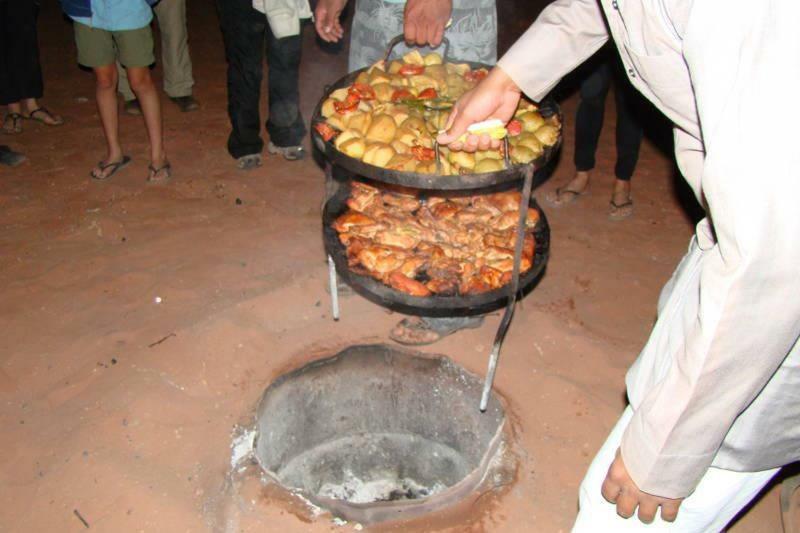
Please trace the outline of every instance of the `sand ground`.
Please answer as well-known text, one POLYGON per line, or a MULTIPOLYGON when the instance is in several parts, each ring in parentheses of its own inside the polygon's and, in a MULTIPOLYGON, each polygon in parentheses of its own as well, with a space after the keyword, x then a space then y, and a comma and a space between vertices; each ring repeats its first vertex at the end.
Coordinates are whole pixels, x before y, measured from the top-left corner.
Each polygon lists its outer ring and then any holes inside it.
MULTIPOLYGON (((26 153, 31 161, 16 169, 0 168, 0 422, 5 429, 0 437, 0 530, 21 532, 85 530, 75 511, 96 531, 337 531, 327 515, 311 520, 302 506, 273 490, 245 482, 232 486, 227 478, 233 429, 251 421, 253 408, 265 386, 281 372, 343 345, 387 340, 387 331, 400 317, 355 296, 344 300, 342 320, 331 320, 325 282, 319 207, 323 194, 322 172, 311 160, 293 164, 271 156, 264 167, 248 174, 235 170, 225 148, 227 129, 224 55, 212 1, 190 1, 191 45, 201 111, 183 115, 165 100, 166 139, 176 176, 168 186, 146 186, 147 143, 140 118, 121 117, 124 144, 135 163, 106 183, 91 182, 86 173, 102 154, 102 136, 93 99, 93 77, 76 67, 70 27, 54 2, 45 2, 40 25, 47 91, 44 103, 64 115, 67 124, 58 129, 27 123, 23 135, 1 139, 26 153)), ((398 530, 517 532, 567 532, 575 516, 577 487, 593 455, 624 406, 624 373, 645 341, 654 319, 656 295, 686 248, 693 227, 686 203, 679 200, 670 156, 646 140, 634 180, 635 216, 621 223, 606 219, 613 166, 613 101, 611 97, 591 194, 569 208, 546 210, 552 227, 552 256, 544 279, 519 308, 504 348, 496 383, 518 422, 520 466, 516 483, 490 502, 398 530)), ((307 117, 323 87, 345 73, 345 56, 322 53, 307 28, 302 75, 302 103, 307 117)), ((482 328, 459 333, 430 348, 481 374, 500 317, 492 315, 482 328)), ((772 488, 731 530, 737 533, 780 531, 776 488, 772 488)), ((562 101, 567 122, 563 155, 551 180, 535 193, 540 196, 570 176, 575 95, 562 101)), ((527 19, 512 13, 503 23, 518 31, 527 19)))

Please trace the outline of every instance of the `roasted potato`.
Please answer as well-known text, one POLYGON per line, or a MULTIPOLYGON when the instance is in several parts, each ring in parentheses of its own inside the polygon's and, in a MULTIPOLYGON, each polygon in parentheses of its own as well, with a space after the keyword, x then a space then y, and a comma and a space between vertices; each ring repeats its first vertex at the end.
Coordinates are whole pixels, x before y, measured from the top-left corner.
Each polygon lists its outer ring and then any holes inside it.
POLYGON ((343 153, 349 156, 360 160, 364 155, 366 148, 366 144, 362 138, 355 138, 355 137, 348 140, 343 143, 339 143, 338 149, 343 153))
POLYGON ((394 157, 395 153, 394 149, 390 145, 383 143, 377 142, 368 145, 362 158, 362 161, 369 164, 380 167, 385 167, 388 162, 394 157))
POLYGON ((552 146, 557 142, 559 135, 559 130, 555 126, 549 125, 544 125, 536 130, 534 134, 539 141, 543 144, 548 146, 552 146))
POLYGON ((522 124, 523 131, 528 132, 534 132, 545 124, 544 118, 536 111, 528 111, 517 116, 517 118, 522 124))
POLYGON ((389 114, 378 114, 374 116, 365 135, 366 139, 370 141, 385 143, 387 144, 394 140, 397 129, 395 121, 389 114))
POLYGON ((504 165, 503 161, 495 159, 482 159, 476 163, 472 170, 476 173, 483 173, 499 171, 504 169, 504 165))

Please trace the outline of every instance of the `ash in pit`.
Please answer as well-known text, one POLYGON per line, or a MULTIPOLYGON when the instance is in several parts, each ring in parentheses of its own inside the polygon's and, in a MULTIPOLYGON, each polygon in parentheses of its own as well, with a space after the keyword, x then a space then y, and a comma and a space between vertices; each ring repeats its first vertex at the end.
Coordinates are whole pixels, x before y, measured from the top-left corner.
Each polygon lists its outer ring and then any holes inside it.
POLYGON ((256 457, 266 473, 284 487, 341 516, 364 523, 399 518, 398 514, 418 515, 424 511, 454 503, 461 491, 474 489, 485 479, 490 461, 497 453, 505 418, 500 402, 493 396, 485 414, 478 410, 482 381, 445 357, 424 355, 384 345, 352 346, 332 357, 316 361, 277 379, 266 391, 259 406, 257 422, 256 457))
POLYGON ((442 483, 435 483, 432 487, 424 486, 409 478, 398 479, 392 472, 387 472, 374 481, 364 481, 348 471, 345 475, 345 479, 341 484, 326 483, 321 487, 317 495, 322 497, 346 501, 353 503, 365 503, 386 501, 411 500, 427 497, 440 492, 446 488, 442 483))

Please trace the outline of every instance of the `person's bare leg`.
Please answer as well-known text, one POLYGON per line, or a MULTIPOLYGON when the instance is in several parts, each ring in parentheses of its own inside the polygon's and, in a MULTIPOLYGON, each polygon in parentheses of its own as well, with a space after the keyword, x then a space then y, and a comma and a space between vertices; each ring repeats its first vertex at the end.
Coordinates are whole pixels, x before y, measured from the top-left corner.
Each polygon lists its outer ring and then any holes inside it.
POLYGON ((9 114, 14 113, 21 114, 22 111, 21 102, 14 102, 16 103, 11 103, 7 105, 7 111, 9 114))
MULTIPOLYGON (((128 67, 127 72, 130 85, 141 106, 150 143, 151 159, 151 166, 157 170, 164 168, 167 163, 166 154, 163 143, 163 131, 161 110, 159 94, 155 87, 148 67, 128 67)), ((153 175, 163 173, 150 170, 150 179, 156 179, 169 176, 153 175)), ((168 171, 163 172, 168 175, 168 171)))
POLYGON ((96 79, 96 101, 107 145, 106 158, 93 171, 94 176, 101 179, 107 177, 114 169, 108 165, 122 161, 123 155, 119 138, 118 115, 118 107, 116 95, 117 75, 116 65, 112 64, 94 68, 96 79), (106 168, 102 170, 101 166, 106 168))

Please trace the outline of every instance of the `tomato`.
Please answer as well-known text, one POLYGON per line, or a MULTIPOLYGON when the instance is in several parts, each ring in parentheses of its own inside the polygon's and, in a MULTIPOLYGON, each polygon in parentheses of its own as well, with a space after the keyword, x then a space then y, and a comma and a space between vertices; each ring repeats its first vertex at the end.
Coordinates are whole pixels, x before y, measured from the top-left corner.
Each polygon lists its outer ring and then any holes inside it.
POLYGON ((361 99, 357 94, 353 93, 349 93, 343 102, 334 102, 334 107, 337 112, 343 114, 354 111, 356 109, 357 109, 361 99))
POLYGON ((394 91, 391 97, 392 102, 400 102, 406 100, 413 99, 414 95, 410 91, 406 89, 399 89, 394 91))
POLYGON ((337 134, 336 130, 326 123, 320 122, 314 125, 315 129, 326 142, 334 138, 337 134))
POLYGON ((478 82, 484 79, 488 75, 488 71, 485 69, 479 69, 477 70, 472 70, 468 72, 464 75, 464 79, 471 82, 478 82))
POLYGON ((434 99, 438 97, 438 94, 436 90, 432 88, 427 88, 420 92, 417 98, 421 100, 430 99, 434 99))
POLYGON ((522 125, 520 121, 513 118, 507 125, 508 136, 515 136, 519 135, 522 131, 522 125))
POLYGON ((354 83, 348 90, 348 94, 354 94, 362 99, 366 101, 370 101, 376 99, 376 94, 374 90, 370 85, 363 83, 354 83))
POLYGON ((412 153, 417 161, 431 161, 435 159, 435 152, 433 149, 421 146, 414 146, 410 149, 412 153))
POLYGON ((404 75, 418 75, 424 73, 424 66, 418 65, 408 64, 404 64, 399 70, 399 74, 404 75))

